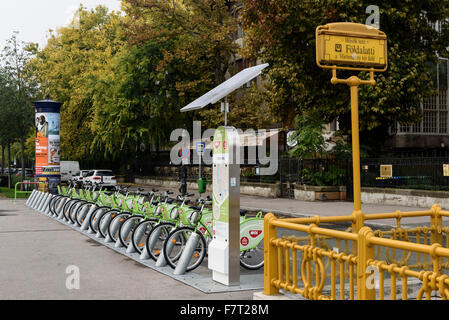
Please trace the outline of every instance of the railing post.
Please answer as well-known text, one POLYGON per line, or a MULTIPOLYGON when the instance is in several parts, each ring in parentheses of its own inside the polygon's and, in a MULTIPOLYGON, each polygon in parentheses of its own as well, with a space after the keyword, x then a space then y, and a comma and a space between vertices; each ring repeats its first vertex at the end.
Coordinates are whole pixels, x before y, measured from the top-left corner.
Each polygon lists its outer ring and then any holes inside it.
MULTIPOLYGON (((360 210, 354 210, 352 214, 353 218, 352 225, 352 232, 355 233, 359 233, 359 232, 364 226, 364 215, 362 211, 360 210)), ((356 241, 352 241, 352 252, 355 256, 357 254, 358 250, 356 241)))
POLYGON ((370 244, 369 238, 375 235, 374 234, 370 227, 362 227, 358 233, 357 258, 357 300, 376 300, 376 295, 375 288, 367 286, 367 280, 368 276, 367 274, 368 260, 374 260, 374 246, 370 244))
POLYGON ((277 254, 277 248, 272 244, 272 240, 277 239, 277 228, 271 224, 272 220, 276 219, 273 213, 268 213, 264 218, 264 294, 269 295, 275 295, 279 294, 279 290, 272 283, 272 279, 276 279, 278 275, 277 254))
POLYGON ((441 245, 443 245, 443 237, 442 228, 443 224, 442 217, 440 213, 441 209, 440 205, 436 204, 434 204, 431 208, 430 224, 431 232, 431 243, 433 244, 437 243, 441 245))

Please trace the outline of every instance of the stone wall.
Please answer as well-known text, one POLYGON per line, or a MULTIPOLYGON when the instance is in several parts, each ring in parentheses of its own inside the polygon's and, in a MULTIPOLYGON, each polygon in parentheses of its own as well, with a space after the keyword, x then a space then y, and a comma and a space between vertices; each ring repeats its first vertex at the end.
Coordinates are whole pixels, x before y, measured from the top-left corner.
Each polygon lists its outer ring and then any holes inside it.
MULTIPOLYGON (((269 183, 247 182, 240 182, 240 190, 241 194, 275 198, 280 196, 280 183, 271 184, 269 183)), ((141 185, 157 186, 162 188, 173 189, 179 190, 180 185, 180 181, 168 177, 163 179, 159 177, 134 177, 134 183, 141 185)), ((198 185, 196 181, 187 181, 187 190, 198 190, 198 185)), ((210 180, 208 183, 206 190, 208 192, 212 192, 212 185, 210 180)))
MULTIPOLYGON (((364 187, 361 192, 362 204, 379 204, 409 206, 429 208, 435 203, 439 204, 444 208, 449 208, 449 192, 443 191, 435 191, 408 189, 380 188, 370 188, 364 187)), ((295 199, 304 201, 337 200, 346 200, 346 187, 342 186, 333 187, 323 186, 310 186, 293 184, 295 199)), ((280 197, 281 191, 280 183, 241 182, 240 187, 241 194, 273 198, 280 197)), ((141 185, 156 186, 160 188, 174 189, 178 190, 180 186, 180 182, 174 178, 148 177, 134 177, 134 183, 141 185)), ((198 186, 196 181, 188 180, 187 187, 189 191, 198 190, 198 186)), ((207 192, 211 192, 213 187, 210 180, 207 186, 207 192)))
POLYGON ((383 188, 362 188, 361 198, 362 203, 373 204, 377 204, 398 205, 420 207, 425 208, 429 208, 434 204, 438 204, 444 208, 449 208, 449 192, 445 191, 433 191, 425 190, 405 189, 383 188))
POLYGON ((308 201, 327 200, 346 200, 346 187, 342 186, 313 186, 294 184, 294 198, 298 200, 308 201))

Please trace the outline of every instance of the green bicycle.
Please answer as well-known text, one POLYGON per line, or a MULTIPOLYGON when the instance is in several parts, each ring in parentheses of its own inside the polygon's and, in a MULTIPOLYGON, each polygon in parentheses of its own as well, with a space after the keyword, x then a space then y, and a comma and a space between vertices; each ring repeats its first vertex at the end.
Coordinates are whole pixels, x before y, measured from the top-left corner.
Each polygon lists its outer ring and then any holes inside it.
MULTIPOLYGON (((200 265, 207 254, 207 247, 213 237, 213 233, 211 229, 211 224, 203 216, 205 202, 200 209, 187 213, 190 215, 183 218, 183 225, 172 231, 166 236, 163 246, 163 253, 168 264, 175 269, 179 259, 189 239, 193 233, 197 234, 198 240, 186 268, 186 271, 192 271, 200 265)), ((263 246, 264 242, 263 221, 263 213, 259 211, 255 217, 246 217, 247 210, 240 210, 240 265, 247 269, 254 270, 261 268, 264 264, 264 251, 263 246)))

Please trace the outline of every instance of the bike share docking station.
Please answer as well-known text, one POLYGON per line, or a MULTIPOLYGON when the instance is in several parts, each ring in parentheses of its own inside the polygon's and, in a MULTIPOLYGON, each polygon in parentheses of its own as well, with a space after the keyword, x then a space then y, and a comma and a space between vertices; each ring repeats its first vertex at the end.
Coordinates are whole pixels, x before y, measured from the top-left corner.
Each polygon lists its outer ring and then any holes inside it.
POLYGON ((238 285, 240 282, 240 175, 239 153, 237 151, 240 147, 240 139, 237 130, 233 127, 219 127, 215 132, 213 144, 213 239, 209 246, 209 253, 208 266, 213 272, 213 280, 226 285, 238 285))
MULTIPOLYGON (((46 192, 39 191, 35 189, 25 203, 26 206, 41 214, 45 215, 81 233, 86 236, 92 241, 105 246, 143 266, 147 267, 188 285, 204 293, 217 293, 238 291, 255 290, 263 289, 263 269, 256 271, 242 269, 242 278, 240 278, 240 267, 237 259, 237 266, 231 266, 236 268, 237 272, 231 273, 231 275, 238 275, 237 281, 233 282, 232 285, 226 285, 211 278, 211 273, 206 262, 193 271, 185 272, 180 272, 181 268, 179 266, 174 270, 160 259, 155 261, 144 255, 133 250, 128 250, 131 246, 127 248, 120 244, 120 241, 114 242, 107 239, 99 237, 96 233, 92 232, 89 227, 81 228, 74 224, 70 223, 63 218, 62 210, 63 206, 61 203, 57 211, 58 215, 52 215, 48 205, 51 199, 56 196, 46 192)), ((186 246, 180 259, 186 259, 189 245, 192 250, 192 241, 187 242, 186 246)), ((216 258, 225 257, 221 254, 227 254, 224 250, 214 254, 216 258)), ((212 259, 209 252, 208 262, 212 259)), ((224 271, 226 274, 226 269, 221 269, 217 272, 224 271)), ((224 279, 224 275, 219 279, 224 279)), ((195 237, 190 238, 195 239, 195 237)))
POLYGON ((221 106, 224 113, 224 125, 215 130, 213 143, 213 215, 213 239, 209 245, 208 256, 208 266, 212 271, 212 277, 213 281, 229 287, 237 286, 241 282, 239 261, 240 253, 240 168, 240 140, 237 130, 233 127, 229 127, 227 123, 227 113, 229 112, 228 95, 261 74, 268 65, 267 63, 244 69, 218 86, 181 109, 181 112, 185 112, 200 109, 218 102, 223 99, 221 106))
MULTIPOLYGON (((212 203, 213 203, 211 241, 208 246, 206 258, 207 263, 201 264, 193 271, 187 271, 187 266, 196 252, 198 241, 202 236, 196 233, 191 233, 186 242, 175 269, 169 266, 165 258, 165 253, 169 256, 173 245, 168 241, 164 245, 165 251, 159 254, 158 259, 152 260, 145 248, 141 253, 133 250, 132 246, 125 247, 119 238, 116 242, 108 236, 100 237, 100 230, 95 233, 95 227, 87 223, 91 217, 97 217, 94 212, 111 209, 94 203, 84 208, 84 221, 77 224, 66 217, 66 211, 72 206, 76 206, 70 197, 66 195, 54 195, 34 190, 25 205, 49 217, 82 233, 91 239, 141 264, 171 277, 206 293, 212 293, 264 289, 263 269, 259 269, 261 265, 248 269, 248 263, 242 261, 241 249, 243 253, 251 249, 252 244, 263 239, 263 219, 261 224, 260 217, 246 219, 240 217, 240 138, 237 130, 233 127, 227 126, 226 106, 225 111, 225 125, 216 130, 212 144, 213 174, 212 203), (50 209, 52 198, 55 202, 55 206, 50 209), (256 235, 249 232, 256 230, 256 235), (241 270, 241 264, 246 268, 241 270)), ((181 112, 199 109, 217 102, 238 88, 259 75, 269 64, 264 64, 243 70, 203 96, 182 109, 181 112)), ((111 233, 115 234, 118 224, 110 225, 111 233)), ((152 244, 153 236, 148 236, 147 244, 152 244)), ((154 237, 160 238, 158 234, 154 231, 154 237)), ((163 231, 161 227, 153 230, 163 231)))

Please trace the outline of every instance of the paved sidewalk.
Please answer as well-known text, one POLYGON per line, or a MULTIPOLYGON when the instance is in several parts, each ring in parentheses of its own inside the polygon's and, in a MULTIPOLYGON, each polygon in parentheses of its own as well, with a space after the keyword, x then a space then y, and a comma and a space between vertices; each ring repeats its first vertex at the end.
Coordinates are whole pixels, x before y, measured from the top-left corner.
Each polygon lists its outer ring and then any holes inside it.
MULTIPOLYGON (((119 253, 102 245, 83 234, 46 216, 32 210, 24 205, 25 200, 18 200, 16 205, 12 200, 0 199, 0 256, 1 260, 0 277, 0 299, 30 299, 34 300, 49 299, 94 299, 107 300, 111 299, 188 300, 214 299, 219 300, 253 300, 253 293, 260 290, 237 291, 222 293, 205 293, 159 272, 146 267, 119 253), (67 290, 66 285, 67 277, 66 268, 72 264, 80 268, 80 290, 67 290)), ((272 212, 277 215, 298 217, 305 216, 315 216, 350 215, 353 210, 353 202, 339 201, 311 202, 279 198, 269 198, 241 195, 241 207, 253 211, 272 212)), ((362 205, 364 213, 383 213, 397 210, 408 211, 424 210, 423 208, 382 205, 362 205)), ((429 217, 410 219, 403 219, 402 224, 429 224, 429 217)), ((375 221, 384 224, 394 225, 396 221, 390 220, 375 221)), ((145 190, 151 190, 152 186, 145 186, 145 190)))
POLYGON ((25 200, 18 200, 15 205, 12 200, 0 199, 0 300, 93 300, 252 300, 255 290, 214 293, 205 293, 159 272, 145 266, 93 240, 81 233, 25 206, 25 200), (67 290, 66 283, 72 271, 66 273, 68 266, 78 266, 80 274, 80 289, 67 290))

